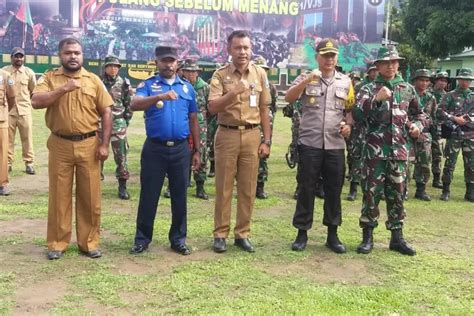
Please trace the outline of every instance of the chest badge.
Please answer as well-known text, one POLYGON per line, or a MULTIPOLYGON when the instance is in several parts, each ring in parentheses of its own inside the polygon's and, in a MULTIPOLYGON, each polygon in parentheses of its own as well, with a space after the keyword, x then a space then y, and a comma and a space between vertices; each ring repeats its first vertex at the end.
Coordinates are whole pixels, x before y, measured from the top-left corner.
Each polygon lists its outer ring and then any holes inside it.
POLYGON ((314 104, 316 100, 314 97, 312 97, 309 99, 309 103, 311 104, 314 104))

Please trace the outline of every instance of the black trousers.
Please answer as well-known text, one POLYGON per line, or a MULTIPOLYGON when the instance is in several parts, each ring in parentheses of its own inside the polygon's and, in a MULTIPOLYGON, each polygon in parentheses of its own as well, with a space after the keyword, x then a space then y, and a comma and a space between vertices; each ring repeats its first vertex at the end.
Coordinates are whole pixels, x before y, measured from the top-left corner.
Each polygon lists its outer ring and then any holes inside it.
POLYGON ((301 169, 301 173, 298 182, 300 190, 293 219, 293 226, 299 229, 308 230, 312 227, 314 210, 315 192, 318 180, 322 174, 323 182, 323 188, 325 193, 324 202, 324 210, 323 225, 329 226, 333 225, 337 226, 341 225, 342 220, 341 209, 341 201, 340 197, 344 180, 345 162, 344 149, 330 150, 320 149, 300 144, 298 145, 299 157, 299 162, 301 169))

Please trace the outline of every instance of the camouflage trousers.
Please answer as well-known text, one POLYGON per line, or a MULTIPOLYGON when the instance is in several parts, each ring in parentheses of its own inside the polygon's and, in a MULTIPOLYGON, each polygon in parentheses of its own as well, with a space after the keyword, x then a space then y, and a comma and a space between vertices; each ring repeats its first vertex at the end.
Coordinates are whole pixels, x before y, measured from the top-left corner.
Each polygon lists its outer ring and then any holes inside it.
POLYGON ((210 116, 212 117, 207 118, 207 140, 208 156, 210 162, 214 161, 214 140, 217 129, 218 128, 217 115, 210 116))
MULTIPOLYGON (((263 183, 267 181, 268 179, 268 169, 267 158, 260 158, 259 160, 259 164, 257 180, 258 183, 263 183)), ((269 117, 271 132, 271 136, 273 133, 274 114, 270 109, 269 113, 269 117)), ((263 131, 262 133, 261 131, 261 140, 264 141, 263 131)), ((269 138, 272 139, 272 138, 273 137, 269 138)))
POLYGON ((457 137, 453 137, 448 139, 446 145, 444 155, 446 159, 444 166, 442 179, 443 183, 450 184, 453 179, 453 175, 455 168, 459 152, 461 150, 463 155, 464 169, 464 181, 467 183, 474 183, 474 139, 461 139, 457 137))
MULTIPOLYGON (((128 180, 130 176, 128 165, 128 159, 127 157, 129 149, 129 146, 127 138, 127 126, 125 120, 122 118, 118 119, 114 119, 113 124, 111 138, 111 145, 115 163, 116 167, 115 175, 117 179, 121 179, 128 180)), ((99 128, 99 136, 101 140, 102 138, 101 125, 99 128)), ((102 160, 101 165, 101 173, 103 173, 104 163, 102 160)))
POLYGON ((204 115, 200 112, 197 113, 198 122, 200 130, 200 144, 201 150, 200 154, 201 164, 198 170, 194 170, 194 180, 197 182, 205 182, 207 178, 207 172, 208 150, 207 143, 208 131, 206 119, 204 115))
POLYGON ((365 129, 358 128, 354 128, 349 138, 346 142, 347 147, 347 151, 348 169, 350 182, 361 183, 362 179, 362 170, 364 166, 364 161, 362 153, 365 140, 365 129))
POLYGON ((427 135, 423 135, 426 136, 421 138, 421 134, 419 140, 415 144, 415 155, 414 172, 414 176, 416 183, 427 184, 429 180, 430 176, 430 166, 432 157, 431 156, 431 138, 427 135))
POLYGON ((386 229, 393 230, 402 228, 405 216, 405 212, 403 204, 403 195, 405 187, 407 161, 399 161, 370 159, 366 161, 366 167, 363 172, 365 180, 363 183, 363 204, 359 221, 360 227, 377 227, 380 214, 379 205, 381 198, 385 193, 387 209, 386 229))
POLYGON ((431 144, 432 162, 431 169, 433 174, 441 174, 441 163, 443 154, 442 145, 442 139, 439 137, 433 137, 432 143, 431 144))

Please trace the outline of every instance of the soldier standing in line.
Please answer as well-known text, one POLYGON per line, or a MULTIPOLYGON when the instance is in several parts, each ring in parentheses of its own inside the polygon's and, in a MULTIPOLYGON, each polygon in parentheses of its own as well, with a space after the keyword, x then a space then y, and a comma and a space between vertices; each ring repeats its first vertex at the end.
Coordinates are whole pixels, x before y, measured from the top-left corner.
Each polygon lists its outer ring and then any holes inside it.
MULTIPOLYGON (((256 197, 259 199, 268 199, 268 194, 264 190, 264 185, 268 178, 268 166, 267 161, 268 157, 264 157, 259 159, 259 164, 257 180, 256 197)), ((269 119, 271 132, 270 141, 272 140, 274 119, 277 111, 277 107, 276 103, 278 95, 276 88, 272 83, 269 83, 270 89, 271 101, 269 109, 269 119)), ((269 68, 266 61, 263 57, 260 56, 254 59, 254 64, 266 70, 268 77, 268 72, 269 68)), ((263 133, 261 133, 262 142, 263 140, 263 133)))
POLYGON ((201 164, 198 170, 194 170, 194 179, 196 183, 196 197, 201 199, 208 200, 208 196, 204 188, 204 184, 207 178, 207 162, 208 158, 207 147, 207 123, 206 119, 208 110, 209 85, 204 80, 199 77, 199 73, 201 69, 194 60, 186 59, 182 67, 182 71, 183 77, 191 83, 196 93, 197 103, 199 111, 198 111, 197 115, 200 131, 200 143, 201 164))
POLYGON ((459 151, 462 151, 464 166, 464 180, 466 184, 466 191, 464 199, 474 203, 474 94, 469 87, 474 77, 470 68, 465 68, 460 70, 457 76, 454 78, 458 80, 458 85, 456 89, 448 93, 442 98, 440 114, 441 119, 455 128, 451 135, 447 140, 444 155, 446 159, 444 165, 442 181, 443 181, 443 190, 440 199, 444 201, 448 201, 450 196, 450 187, 459 151))
POLYGON ((301 115, 301 100, 295 100, 297 101, 288 104, 284 107, 282 111, 285 117, 291 118, 292 122, 291 128, 292 140, 289 146, 288 154, 287 152, 286 156, 287 162, 290 168, 297 166, 296 182, 297 184, 293 196, 294 199, 297 200, 299 191, 299 182, 300 170, 298 160, 298 147, 299 130, 301 115))
POLYGON ((430 72, 426 69, 419 69, 415 71, 414 86, 419 99, 419 104, 426 116, 427 121, 429 121, 430 126, 425 126, 417 140, 414 143, 415 158, 414 175, 416 183, 416 189, 415 198, 421 200, 430 201, 431 197, 426 192, 426 184, 428 183, 430 175, 431 151, 432 136, 430 132, 432 122, 436 121, 437 109, 436 99, 428 90, 430 83, 430 72))
MULTIPOLYGON (((215 171, 214 148, 214 138, 218 127, 217 114, 211 114, 208 110, 207 115, 207 119, 206 117, 208 131, 207 138, 207 143, 209 160, 210 164, 208 177, 212 179, 215 175, 215 171)), ((220 64, 216 64, 216 69, 220 68, 220 64)))
POLYGON ((6 196, 10 194, 10 190, 8 187, 9 182, 8 179, 8 146, 9 142, 8 137, 9 123, 8 125, 9 114, 9 110, 14 106, 16 101, 15 98, 14 82, 6 71, 0 69, 0 196, 6 196))
MULTIPOLYGON (((101 78, 109 93, 114 100, 114 104, 112 108, 112 116, 113 122, 111 140, 112 149, 116 166, 116 170, 115 174, 118 181, 118 195, 120 199, 128 200, 130 197, 126 187, 126 183, 130 176, 128 165, 127 156, 129 148, 127 137, 127 128, 133 115, 130 107, 132 92, 130 82, 128 78, 123 78, 118 74, 121 67, 119 59, 115 56, 107 56, 104 61, 103 70, 104 70, 103 77, 101 78)), ((101 170, 103 170, 104 162, 101 165, 101 170)))
POLYGON ((449 76, 447 72, 441 71, 434 76, 434 85, 432 89, 432 93, 436 99, 436 103, 438 106, 438 113, 435 118, 434 122, 432 122, 431 129, 432 142, 431 146, 432 150, 432 163, 431 167, 433 175, 433 181, 432 186, 436 188, 443 188, 442 183, 440 178, 441 172, 441 164, 443 152, 442 148, 441 127, 441 123, 439 119, 439 112, 440 108, 439 105, 443 96, 446 95, 446 90, 448 83, 449 76))
POLYGON ((404 240, 402 231, 405 212, 402 198, 406 181, 406 171, 408 155, 407 143, 410 136, 417 138, 423 128, 424 116, 414 89, 410 84, 404 82, 403 78, 398 73, 399 61, 404 59, 399 56, 394 46, 380 48, 375 64, 379 73, 373 82, 362 87, 357 97, 356 107, 353 111, 354 119, 363 121, 367 123, 366 141, 363 154, 366 165, 364 172, 364 192, 363 203, 359 223, 363 231, 363 239, 357 248, 357 252, 366 254, 371 252, 373 247, 373 230, 378 224, 378 219, 380 214, 378 206, 382 196, 385 192, 387 207, 387 215, 386 228, 391 231, 391 237, 389 249, 408 255, 415 255, 416 251, 404 240), (409 117, 417 118, 417 121, 410 121, 409 117))

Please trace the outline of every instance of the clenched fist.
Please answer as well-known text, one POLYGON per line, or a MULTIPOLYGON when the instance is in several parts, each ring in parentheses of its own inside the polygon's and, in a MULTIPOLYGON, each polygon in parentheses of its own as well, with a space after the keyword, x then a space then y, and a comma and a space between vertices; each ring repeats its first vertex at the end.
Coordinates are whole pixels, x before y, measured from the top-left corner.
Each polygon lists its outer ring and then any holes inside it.
POLYGON ((389 99, 392 95, 392 92, 386 87, 382 87, 377 93, 375 97, 375 100, 379 102, 385 101, 389 99))

